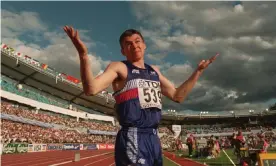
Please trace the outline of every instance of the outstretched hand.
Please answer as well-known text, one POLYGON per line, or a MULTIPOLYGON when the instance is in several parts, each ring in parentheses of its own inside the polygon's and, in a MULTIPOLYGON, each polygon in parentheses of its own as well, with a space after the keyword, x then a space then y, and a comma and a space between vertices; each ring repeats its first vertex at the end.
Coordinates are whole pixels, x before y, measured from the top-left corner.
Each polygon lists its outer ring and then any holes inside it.
POLYGON ((198 69, 198 71, 202 71, 208 67, 217 57, 219 54, 218 52, 216 55, 207 60, 202 60, 198 65, 197 71, 198 69))
POLYGON ((71 40, 74 45, 76 48, 80 56, 83 55, 87 55, 88 51, 87 48, 83 42, 83 40, 82 42, 79 36, 78 30, 75 31, 73 28, 74 27, 68 26, 64 26, 63 28, 66 33, 71 40))

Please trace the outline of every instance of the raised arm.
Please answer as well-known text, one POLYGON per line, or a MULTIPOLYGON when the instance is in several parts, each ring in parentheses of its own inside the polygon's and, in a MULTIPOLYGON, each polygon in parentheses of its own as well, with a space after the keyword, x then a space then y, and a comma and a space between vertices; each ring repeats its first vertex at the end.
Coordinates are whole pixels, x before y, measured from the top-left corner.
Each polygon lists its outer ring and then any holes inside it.
POLYGON ((103 90, 109 87, 112 83, 118 76, 117 69, 117 62, 113 62, 109 64, 103 73, 94 78, 93 75, 90 65, 88 57, 84 57, 86 58, 81 58, 80 62, 80 66, 82 82, 84 91, 86 95, 92 95, 92 96, 97 94, 103 90))
POLYGON ((81 78, 83 86, 83 89, 86 95, 95 95, 97 94, 108 87, 118 76, 117 71, 116 62, 113 62, 109 64, 104 72, 100 75, 95 78, 94 79, 93 73, 91 69, 90 62, 88 55, 88 51, 87 48, 80 38, 77 29, 76 31, 71 27, 65 26, 63 29, 67 34, 76 48, 78 52, 80 61, 80 68, 81 78))
POLYGON ((164 76, 161 73, 157 67, 153 66, 152 67, 158 72, 161 84, 161 90, 162 94, 166 96, 173 101, 180 103, 183 102, 183 101, 191 91, 202 73, 204 69, 206 69, 208 66, 210 64, 215 60, 218 55, 217 53, 215 56, 214 56, 208 60, 202 60, 199 64, 197 68, 194 72, 189 78, 188 80, 187 80, 177 88, 164 76))

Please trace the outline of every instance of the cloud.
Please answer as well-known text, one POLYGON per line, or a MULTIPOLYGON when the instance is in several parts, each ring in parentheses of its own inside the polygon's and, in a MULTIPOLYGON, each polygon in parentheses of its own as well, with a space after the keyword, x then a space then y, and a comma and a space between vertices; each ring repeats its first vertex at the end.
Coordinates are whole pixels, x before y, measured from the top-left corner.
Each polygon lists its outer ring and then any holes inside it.
POLYGON ((157 54, 146 54, 145 56, 154 61, 159 62, 157 63, 162 63, 164 58, 167 56, 167 55, 163 53, 164 54, 159 54, 161 53, 157 54))
POLYGON ((15 37, 29 31, 35 32, 44 31, 47 29, 47 26, 41 21, 40 20, 37 13, 33 12, 28 12, 14 13, 10 11, 3 9, 1 12, 2 38, 5 37, 15 37))
POLYGON ((189 60, 189 65, 185 64, 175 64, 168 67, 164 67, 160 64, 164 74, 177 85, 183 82, 191 75, 197 64, 200 60, 209 58, 218 52, 221 54, 214 63, 203 73, 196 86, 183 104, 176 104, 166 100, 165 104, 165 108, 175 108, 179 110, 195 110, 199 111, 203 109, 207 111, 244 110, 250 109, 261 110, 265 107, 265 102, 275 97, 276 93, 276 69, 275 65, 276 57, 276 31, 271 29, 276 26, 276 4, 271 2, 245 2, 235 5, 231 2, 142 2, 132 3, 134 14, 141 24, 140 29, 149 43, 150 50, 156 54, 169 53, 179 53, 179 55, 189 60))
POLYGON ((189 78, 194 69, 192 67, 189 63, 186 63, 182 65, 176 64, 172 65, 168 68, 166 68, 163 72, 163 74, 177 86, 180 86, 183 82, 184 80, 189 78))
MULTIPOLYGON (((70 40, 63 31, 61 27, 59 31, 48 31, 49 26, 48 26, 42 21, 37 13, 24 11, 19 13, 15 13, 4 9, 2 11, 2 42, 14 48, 18 52, 20 52, 33 58, 40 61, 41 63, 45 63, 57 70, 57 71, 72 75, 76 77, 80 78, 79 58, 76 50, 74 46, 70 40), (28 41, 22 36, 27 34, 31 34, 32 41, 28 41), (43 47, 36 42, 42 42, 44 43, 43 47)), ((97 53, 90 52, 89 54, 91 66, 94 73, 95 74, 99 73, 104 67, 106 67, 109 61, 105 61, 100 57, 95 54, 97 53)), ((93 40, 86 35, 89 31, 80 29, 79 31, 81 38, 85 43, 88 48, 92 48, 97 44, 93 40)))

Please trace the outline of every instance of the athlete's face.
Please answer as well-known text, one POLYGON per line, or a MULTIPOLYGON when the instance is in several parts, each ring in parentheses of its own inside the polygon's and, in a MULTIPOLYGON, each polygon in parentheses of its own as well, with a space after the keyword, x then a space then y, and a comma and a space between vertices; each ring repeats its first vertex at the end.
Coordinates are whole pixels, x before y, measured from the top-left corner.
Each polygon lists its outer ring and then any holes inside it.
POLYGON ((128 60, 135 61, 137 61, 143 58, 144 57, 144 53, 146 48, 146 46, 143 40, 140 35, 136 34, 134 34, 131 36, 125 37, 123 42, 121 50, 122 54, 126 56, 128 60))

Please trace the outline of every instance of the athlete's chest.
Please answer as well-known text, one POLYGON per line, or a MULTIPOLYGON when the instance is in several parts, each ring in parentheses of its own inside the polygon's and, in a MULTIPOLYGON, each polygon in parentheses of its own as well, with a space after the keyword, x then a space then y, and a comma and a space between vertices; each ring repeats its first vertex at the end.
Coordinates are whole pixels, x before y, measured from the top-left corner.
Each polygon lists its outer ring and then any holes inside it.
POLYGON ((158 74, 153 70, 144 70, 134 69, 128 71, 128 75, 125 84, 124 88, 117 93, 115 94, 115 98, 118 104, 119 103, 133 99, 138 99, 140 107, 143 109, 155 107, 156 108, 162 109, 161 99, 162 97, 161 91, 161 87, 158 74))
POLYGON ((162 96, 161 93, 161 88, 158 74, 155 71, 151 70, 143 70, 133 69, 128 77, 129 81, 128 84, 137 88, 137 93, 139 100, 141 108, 147 108, 156 107, 160 109, 162 108, 161 101, 162 96))
POLYGON ((135 84, 146 87, 145 86, 147 85, 151 87, 157 87, 157 85, 160 85, 159 81, 159 77, 157 73, 153 70, 137 69, 128 69, 127 68, 120 70, 120 72, 118 74, 119 77, 112 83, 113 89, 115 92, 120 90, 124 88, 126 85, 127 84, 133 84, 135 81, 132 80, 136 80, 137 84, 136 82, 135 84))

